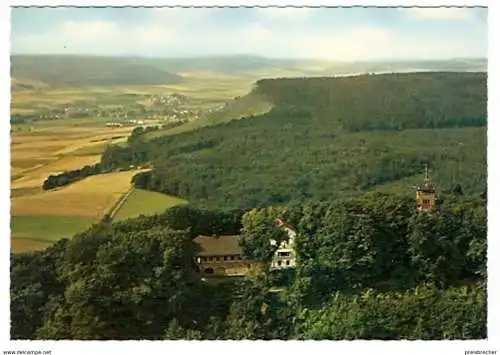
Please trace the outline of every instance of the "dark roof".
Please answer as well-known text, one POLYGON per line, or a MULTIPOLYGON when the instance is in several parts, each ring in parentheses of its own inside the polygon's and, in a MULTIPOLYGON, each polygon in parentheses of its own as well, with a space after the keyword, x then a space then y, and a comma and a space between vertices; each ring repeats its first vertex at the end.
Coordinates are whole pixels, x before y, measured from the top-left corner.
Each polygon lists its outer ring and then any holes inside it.
POLYGON ((242 250, 239 244, 240 237, 239 235, 225 236, 204 236, 200 235, 194 239, 194 242, 200 246, 200 251, 197 255, 204 256, 209 256, 232 255, 239 255, 243 254, 242 250))

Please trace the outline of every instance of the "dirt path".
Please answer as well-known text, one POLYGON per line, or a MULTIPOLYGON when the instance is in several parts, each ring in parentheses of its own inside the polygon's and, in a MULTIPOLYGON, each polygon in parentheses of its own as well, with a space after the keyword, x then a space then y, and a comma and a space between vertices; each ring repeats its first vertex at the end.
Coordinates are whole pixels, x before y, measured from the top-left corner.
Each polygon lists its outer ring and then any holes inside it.
POLYGON ((134 191, 135 187, 132 185, 128 191, 122 196, 112 208, 109 213, 108 213, 111 220, 113 220, 113 219, 122 206, 126 201, 132 192, 134 191))

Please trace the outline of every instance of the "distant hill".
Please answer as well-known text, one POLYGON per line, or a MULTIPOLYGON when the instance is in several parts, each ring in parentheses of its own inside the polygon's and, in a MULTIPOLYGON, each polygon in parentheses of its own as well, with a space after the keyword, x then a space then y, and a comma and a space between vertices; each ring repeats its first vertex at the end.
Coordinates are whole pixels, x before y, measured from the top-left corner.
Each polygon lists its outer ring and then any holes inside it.
POLYGON ((162 85, 180 83, 183 79, 182 74, 202 71, 227 75, 244 75, 256 78, 265 78, 283 76, 295 77, 306 76, 326 76, 368 73, 429 71, 474 71, 485 72, 487 68, 487 59, 466 59, 403 61, 337 62, 309 59, 280 59, 246 55, 234 56, 219 56, 184 58, 149 58, 47 55, 12 55, 11 60, 11 76, 16 79, 41 82, 52 86, 109 85, 162 85))
POLYGON ((309 60, 281 59, 275 59, 256 56, 248 56, 243 55, 239 56, 220 56, 204 57, 182 58, 164 58, 151 60, 158 66, 174 72, 185 72, 201 70, 225 74, 250 73, 258 71, 278 69, 285 70, 287 69, 292 70, 309 66, 314 64, 325 66, 328 62, 309 60))
POLYGON ((328 74, 365 73, 417 72, 422 71, 442 71, 460 72, 464 71, 483 72, 487 72, 487 59, 466 58, 462 59, 458 59, 440 60, 418 60, 380 61, 339 63, 334 63, 323 71, 328 74))
POLYGON ((28 80, 41 82, 51 86, 79 86, 102 85, 162 85, 178 83, 182 81, 182 77, 159 68, 147 62, 138 62, 125 58, 100 57, 43 55, 37 56, 19 56, 13 55, 11 59, 11 77, 20 80, 28 80))
POLYGON ((35 81, 27 79, 20 79, 12 78, 11 81, 11 90, 14 91, 22 91, 27 90, 29 91, 39 89, 47 86, 47 84, 37 81, 35 81))
POLYGON ((267 77, 266 72, 272 73, 277 70, 293 72, 300 72, 304 75, 327 75, 376 72, 390 72, 395 71, 402 72, 425 71, 487 71, 487 59, 465 59, 405 61, 401 60, 387 61, 368 61, 334 62, 322 60, 306 59, 280 59, 240 55, 242 56, 183 58, 165 58, 152 60, 157 66, 173 72, 186 72, 198 70, 204 70, 227 74, 235 73, 248 74, 257 72, 267 77))
MULTIPOLYGON (((386 186, 389 191, 413 195, 412 186, 422 181, 423 164, 430 164, 433 178, 441 192, 451 191, 456 184, 460 184, 465 194, 478 194, 483 192, 486 182, 486 110, 487 94, 485 73, 436 73, 365 75, 359 77, 275 79, 260 80, 250 95, 255 102, 257 96, 273 106, 269 112, 254 116, 196 129, 192 131, 161 137, 139 146, 114 149, 104 153, 103 164, 130 164, 140 157, 152 161, 155 170, 135 180, 138 186, 186 198, 192 203, 213 207, 235 207, 242 208, 281 203, 296 199, 312 198, 316 199, 348 197, 370 191, 376 191, 386 186)), ((228 121, 225 111, 221 121, 228 121)), ((242 98, 242 102, 250 104, 249 100, 242 98)))

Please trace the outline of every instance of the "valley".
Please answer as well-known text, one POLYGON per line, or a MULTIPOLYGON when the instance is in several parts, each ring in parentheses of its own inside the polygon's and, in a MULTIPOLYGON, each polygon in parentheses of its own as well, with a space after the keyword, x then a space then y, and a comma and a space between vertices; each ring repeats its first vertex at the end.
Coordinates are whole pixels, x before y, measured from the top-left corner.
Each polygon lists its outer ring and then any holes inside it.
MULTIPOLYGON (((102 154, 109 145, 126 145, 131 132, 138 127, 156 128, 145 135, 151 137, 175 133, 170 130, 195 128, 205 118, 223 110, 227 102, 247 92, 252 83, 249 79, 222 75, 188 76, 182 82, 166 85, 82 85, 83 83, 67 83, 60 87, 41 82, 36 73, 32 79, 13 79, 11 110, 11 248, 15 253, 42 249, 61 238, 67 238, 85 230, 102 219, 127 192, 131 192, 130 197, 116 215, 117 220, 162 211, 166 208, 186 201, 158 193, 139 190, 132 191, 131 179, 139 171, 117 172, 94 176, 54 190, 43 191, 42 186, 49 175, 54 175, 99 163, 102 154)), ((24 62, 13 71, 23 76, 32 75, 32 62, 24 62)))

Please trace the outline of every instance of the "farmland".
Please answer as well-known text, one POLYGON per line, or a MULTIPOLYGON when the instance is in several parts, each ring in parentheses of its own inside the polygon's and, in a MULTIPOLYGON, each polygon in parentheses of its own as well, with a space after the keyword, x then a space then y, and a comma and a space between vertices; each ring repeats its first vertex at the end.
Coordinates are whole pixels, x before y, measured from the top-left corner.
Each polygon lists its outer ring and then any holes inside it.
POLYGON ((11 228, 13 236, 12 243, 12 252, 22 252, 46 247, 52 242, 63 237, 69 237, 88 228, 96 220, 85 218, 72 217, 74 218, 62 217, 40 216, 13 216, 11 220, 11 228))
POLYGON ((54 88, 16 91, 12 93, 11 111, 15 122, 52 121, 57 120, 62 124, 65 119, 72 118, 77 120, 70 124, 88 125, 119 120, 139 118, 152 118, 165 120, 179 118, 191 119, 203 117, 222 108, 226 101, 246 93, 252 84, 252 78, 229 77, 217 75, 200 77, 189 77, 179 84, 145 86, 147 85, 129 86, 120 85, 100 87, 54 88))
MULTIPOLYGON (((144 120, 144 125, 158 125, 181 119, 189 122, 173 129, 188 130, 205 125, 203 118, 214 117, 220 109, 225 121, 234 104, 228 107, 225 103, 249 91, 253 79, 249 77, 239 77, 209 73, 184 73, 185 77, 182 81, 163 85, 83 85, 61 86, 32 81, 26 87, 26 79, 21 80, 13 79, 11 109, 11 251, 18 252, 41 249, 60 238, 69 237, 86 229, 112 211, 129 190, 132 177, 138 171, 116 172, 88 177, 72 184, 48 191, 42 189, 43 182, 49 175, 77 169, 98 163, 107 145, 126 145, 128 137, 137 124, 128 124, 131 119, 144 120), (110 122, 119 124, 115 127, 106 127, 110 122)), ((187 201, 159 193, 137 189, 133 191, 115 212, 114 220, 121 220, 136 216, 153 214, 187 201)), ((162 135, 172 129, 166 128, 150 134, 162 135)), ((207 124, 217 123, 208 119, 207 124)))
POLYGON ((104 217, 130 188, 130 180, 137 171, 129 171, 92 176, 65 187, 59 189, 48 191, 37 190, 32 193, 11 198, 12 230, 12 245, 13 249, 21 248, 17 242, 25 244, 30 240, 36 241, 35 246, 44 246, 40 242, 51 242, 63 237, 70 237, 76 233, 81 232, 104 217))
POLYGON ((187 203, 186 201, 181 199, 156 192, 139 189, 134 189, 134 190, 117 212, 113 220, 123 220, 141 215, 150 215, 163 212, 168 208, 187 203))
POLYGON ((128 171, 124 172, 112 173, 92 176, 62 188, 48 191, 44 191, 32 196, 23 196, 13 199, 11 207, 13 216, 51 216, 84 217, 97 220, 102 217, 111 209, 121 196, 129 190, 132 177, 138 172, 136 171, 128 171))

